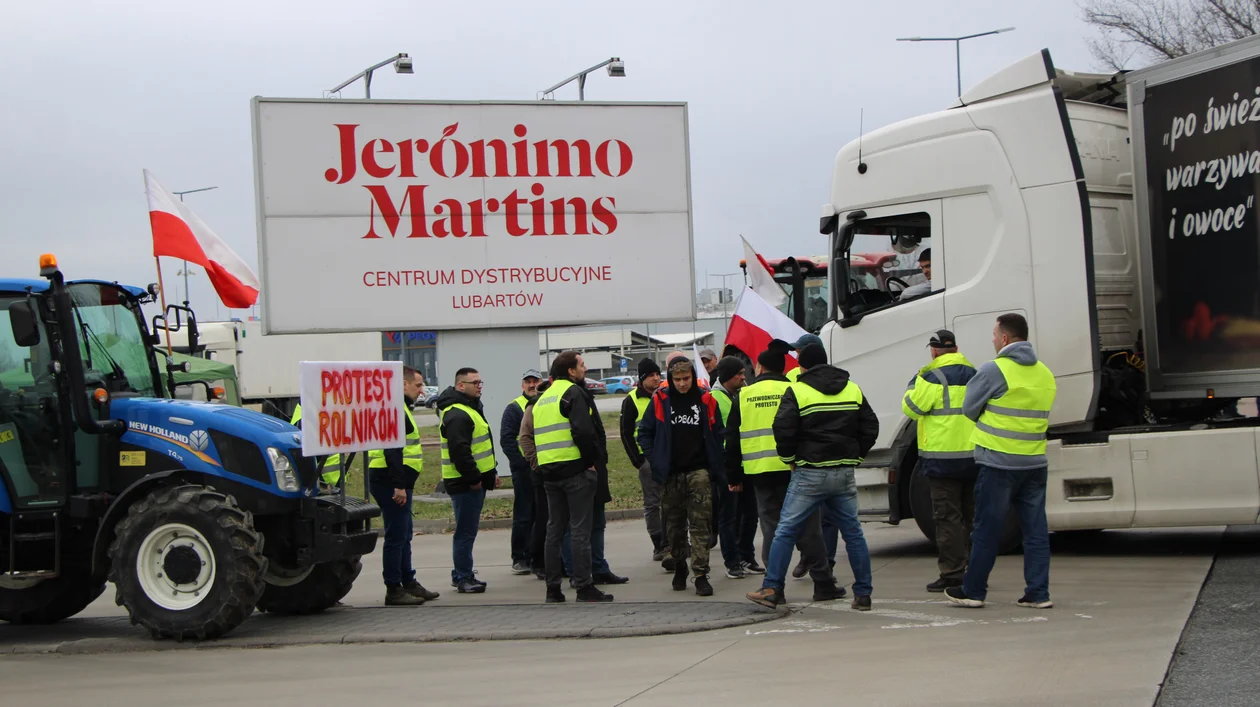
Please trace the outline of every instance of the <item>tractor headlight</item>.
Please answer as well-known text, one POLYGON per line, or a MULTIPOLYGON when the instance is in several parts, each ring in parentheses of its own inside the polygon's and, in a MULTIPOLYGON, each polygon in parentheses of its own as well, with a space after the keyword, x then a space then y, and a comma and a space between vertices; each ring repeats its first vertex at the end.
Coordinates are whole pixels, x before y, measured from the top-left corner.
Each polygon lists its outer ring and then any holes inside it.
POLYGON ((281 450, 270 446, 267 450, 274 470, 276 482, 279 488, 283 491, 295 492, 300 490, 300 485, 297 476, 289 459, 281 450))

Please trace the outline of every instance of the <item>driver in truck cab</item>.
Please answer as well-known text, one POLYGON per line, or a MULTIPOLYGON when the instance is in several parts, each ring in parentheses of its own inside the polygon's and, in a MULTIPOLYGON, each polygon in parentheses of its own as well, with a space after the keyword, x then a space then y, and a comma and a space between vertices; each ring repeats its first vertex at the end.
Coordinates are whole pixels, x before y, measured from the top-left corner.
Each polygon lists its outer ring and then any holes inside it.
POLYGON ((913 285, 902 291, 899 296, 899 301, 907 301, 913 298, 929 294, 932 292, 931 276, 931 255, 930 248, 926 248, 919 253, 918 264, 926 279, 924 282, 913 285))

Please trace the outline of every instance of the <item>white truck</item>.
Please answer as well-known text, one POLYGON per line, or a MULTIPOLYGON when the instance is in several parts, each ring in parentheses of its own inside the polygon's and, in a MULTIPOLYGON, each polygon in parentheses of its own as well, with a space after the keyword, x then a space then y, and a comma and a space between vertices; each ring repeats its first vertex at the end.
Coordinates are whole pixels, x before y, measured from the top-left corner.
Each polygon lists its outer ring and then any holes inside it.
POLYGON ((338 361, 382 361, 382 336, 379 332, 325 334, 263 335, 260 321, 210 322, 199 324, 200 345, 204 346, 203 357, 233 366, 238 379, 243 406, 288 420, 300 398, 299 381, 299 362, 303 360, 338 361))
MULTIPOLYGON (((1237 401, 1260 394, 1260 226, 1256 201, 1260 185, 1260 36, 1134 72, 1103 76, 1057 70, 1045 50, 990 76, 944 111, 906 120, 865 135, 842 148, 835 160, 830 203, 824 206, 820 230, 830 238, 831 317, 820 333, 833 363, 849 370, 880 416, 881 436, 858 473, 862 519, 894 523, 911 517, 933 539, 930 499, 918 465, 914 426, 900 411, 907 382, 928 359, 926 341, 939 328, 954 330, 963 353, 977 366, 993 357, 992 330, 998 314, 1015 311, 1028 317, 1037 354, 1057 376, 1058 395, 1051 416, 1047 513, 1051 531, 1257 523, 1260 515, 1260 420, 1236 414, 1237 401), (895 277, 874 290, 845 287, 852 253, 890 249, 906 254, 932 248, 931 293, 901 300, 895 277)), ((1018 544, 1018 526, 1011 522, 1005 544, 1008 550, 1018 544)))

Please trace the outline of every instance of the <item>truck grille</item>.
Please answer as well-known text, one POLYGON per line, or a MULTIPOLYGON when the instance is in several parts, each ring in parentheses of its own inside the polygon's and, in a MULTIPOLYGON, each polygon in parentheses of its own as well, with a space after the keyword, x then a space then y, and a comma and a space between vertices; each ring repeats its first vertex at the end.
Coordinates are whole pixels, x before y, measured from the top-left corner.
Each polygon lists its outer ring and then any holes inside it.
POLYGON ((208 431, 226 471, 228 471, 268 485, 272 484, 272 478, 267 464, 259 447, 255 443, 212 428, 208 431))

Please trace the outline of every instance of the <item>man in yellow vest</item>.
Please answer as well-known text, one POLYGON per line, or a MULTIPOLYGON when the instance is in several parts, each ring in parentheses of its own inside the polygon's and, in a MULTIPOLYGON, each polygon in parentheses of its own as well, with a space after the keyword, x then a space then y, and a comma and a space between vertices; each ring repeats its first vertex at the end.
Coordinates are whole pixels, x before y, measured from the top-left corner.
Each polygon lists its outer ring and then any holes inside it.
POLYGON ((975 368, 958 350, 955 336, 951 331, 942 329, 933 334, 928 345, 932 361, 914 376, 903 399, 903 411, 911 419, 917 421, 917 449, 921 472, 929 483, 938 556, 939 579, 927 585, 928 592, 942 592, 947 588, 961 586, 970 549, 970 538, 974 513, 974 490, 977 471, 974 459, 972 437, 976 424, 963 414, 962 405, 968 383, 976 374, 975 368))
POLYGON ((662 487, 653 480, 648 460, 636 439, 637 427, 649 405, 652 395, 658 388, 661 382, 661 368, 652 358, 644 358, 638 362, 638 385, 626 395, 622 403, 619 420, 619 437, 631 464, 638 469, 638 476, 643 495, 644 513, 648 534, 653 545, 653 562, 663 562, 669 554, 663 527, 660 508, 662 487))
POLYGON ((513 483, 513 517, 510 546, 513 575, 526 575, 542 565, 542 556, 534 557, 531 551, 535 522, 538 515, 535 490, 533 481, 534 473, 521 451, 518 440, 523 415, 528 403, 536 399, 537 388, 544 376, 534 368, 523 372, 521 383, 521 395, 508 404, 502 415, 499 440, 504 453, 508 457, 513 483))
POLYGON ((419 604, 438 598, 439 594, 426 589, 416 581, 411 561, 411 542, 413 534, 412 505, 412 493, 419 474, 422 470, 422 445, 419 429, 410 411, 423 387, 423 378, 417 369, 405 366, 403 372, 405 427, 405 447, 368 451, 368 488, 381 511, 385 531, 382 552, 382 573, 387 588, 385 604, 390 605, 404 605, 419 604))
POLYGON ((484 593, 487 584, 474 575, 473 552, 487 490, 497 488, 501 483, 497 474, 493 435, 485 417, 481 401, 483 381, 479 372, 472 368, 462 368, 456 371, 454 385, 441 393, 436 404, 440 422, 442 478, 445 489, 450 494, 454 517, 452 585, 461 593, 484 593))
POLYGON ((997 556, 999 538, 1012 504, 1018 510, 1024 551, 1025 593, 1016 603, 1022 607, 1043 609, 1053 607, 1049 592, 1050 552, 1045 508, 1048 465, 1046 450, 1050 413, 1058 391, 1053 372, 1039 360, 1029 340, 1029 325, 1021 314, 1010 313, 999 316, 993 332, 997 359, 983 365, 968 384, 962 412, 977 424, 972 436, 975 445, 974 456, 979 469, 975 490, 976 510, 969 563, 961 587, 948 587, 944 593, 952 603, 973 608, 983 607, 987 592, 987 581, 997 556))
POLYGON ((592 417, 592 402, 585 389, 586 366, 580 354, 566 350, 555 357, 550 370, 551 384, 532 406, 533 446, 548 501, 548 522, 545 553, 546 603, 556 603, 566 601, 561 586, 561 544, 567 527, 570 533, 572 556, 572 586, 577 587, 577 602, 606 602, 614 599, 593 584, 592 530, 597 496, 606 482, 607 453, 602 444, 601 427, 592 417), (601 469, 606 480, 601 485, 601 469))
POLYGON ((798 360, 804 371, 784 394, 772 424, 774 445, 779 461, 794 467, 773 541, 762 589, 746 596, 762 606, 775 607, 785 603, 784 586, 793 544, 810 515, 821 509, 838 528, 845 542, 848 559, 854 576, 852 609, 859 611, 870 611, 872 587, 870 555, 858 517, 856 469, 878 438, 879 420, 858 385, 850 380, 848 372, 828 364, 824 347, 811 343, 800 350, 798 360))
MULTIPOLYGON (((320 482, 326 486, 339 486, 343 468, 341 456, 338 454, 333 454, 326 457, 321 473, 320 482)), ((301 429, 302 408, 299 402, 296 407, 289 423, 301 429)))
MULTIPOLYGON (((788 348, 787 343, 776 339, 757 358, 755 381, 741 390, 738 405, 732 407, 726 430, 725 455, 731 491, 754 492, 762 537, 762 562, 769 566, 771 548, 792 477, 790 463, 781 459, 776 449, 773 426, 783 398, 792 385, 783 374, 788 348)), ((814 600, 821 601, 844 597, 845 589, 836 586, 835 579, 828 566, 821 528, 822 512, 816 511, 809 516, 794 541, 814 583, 814 600)))

